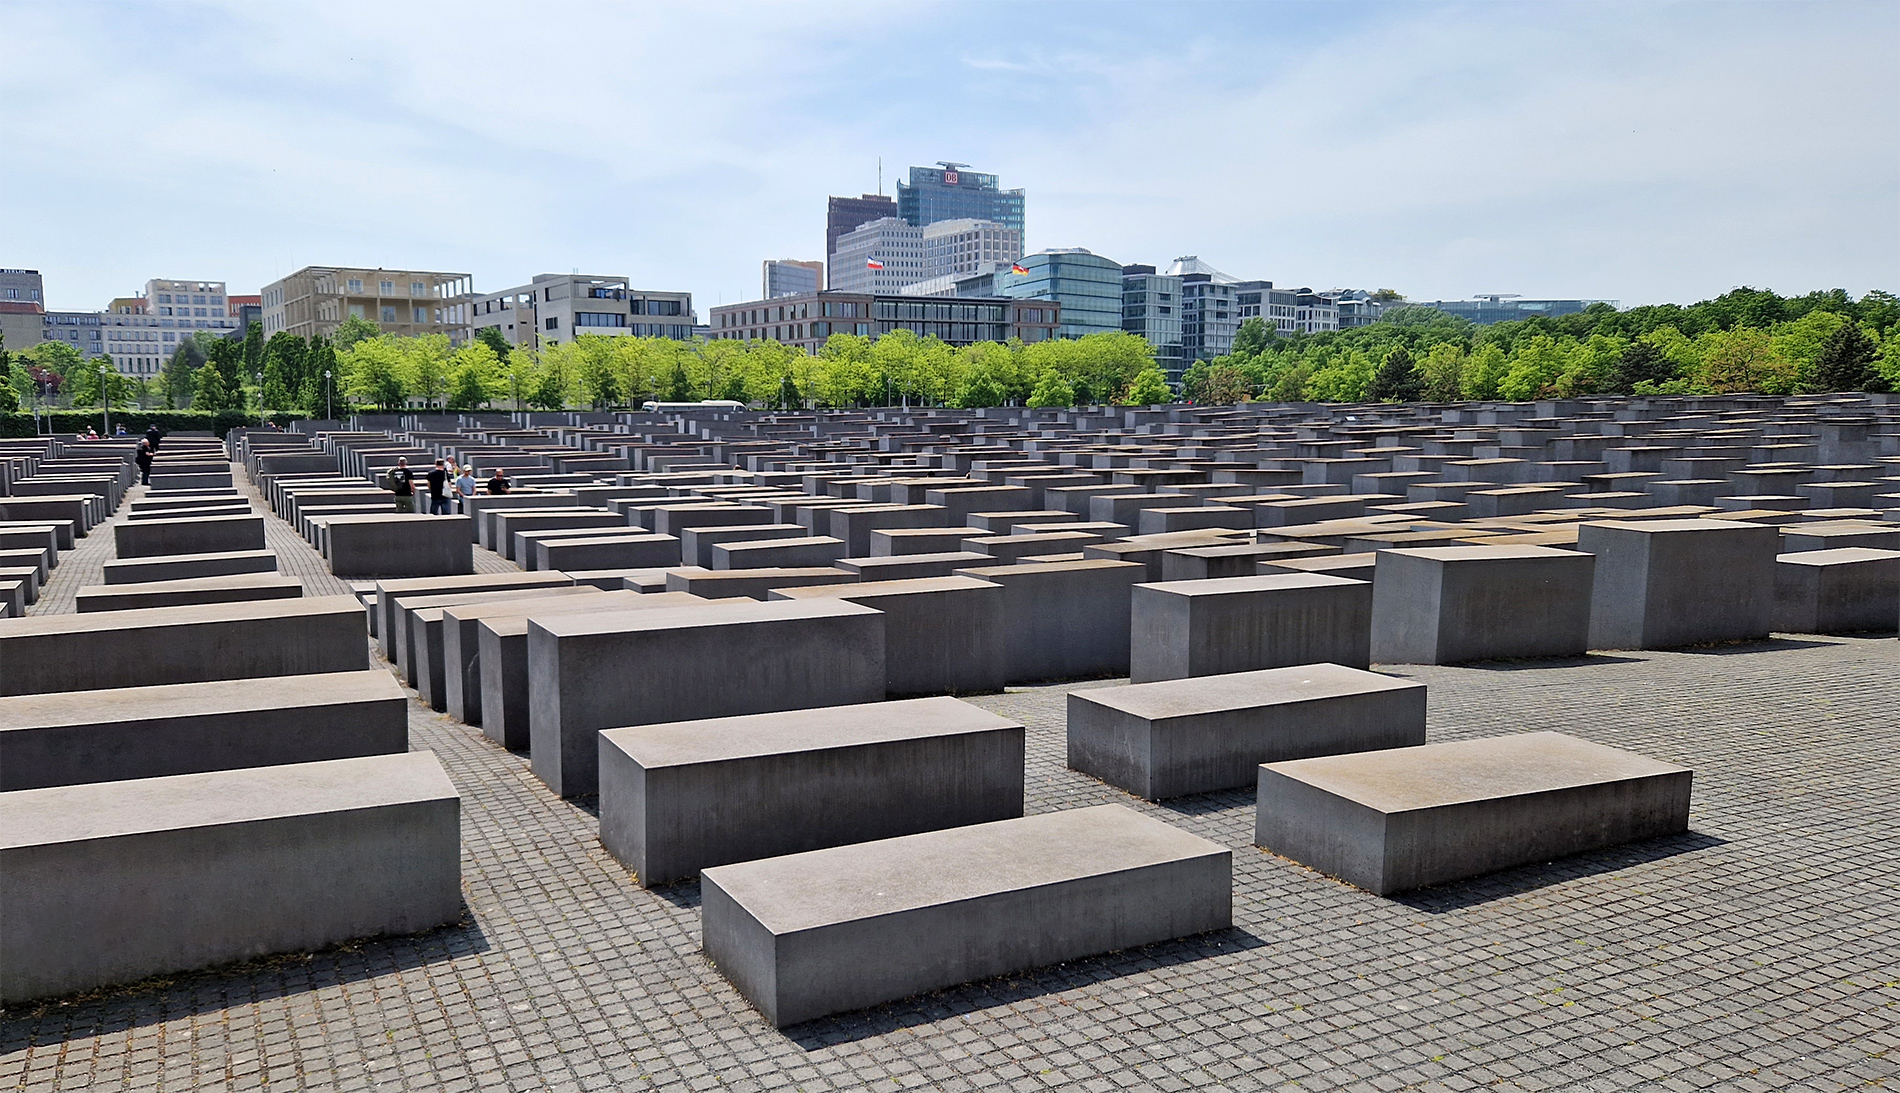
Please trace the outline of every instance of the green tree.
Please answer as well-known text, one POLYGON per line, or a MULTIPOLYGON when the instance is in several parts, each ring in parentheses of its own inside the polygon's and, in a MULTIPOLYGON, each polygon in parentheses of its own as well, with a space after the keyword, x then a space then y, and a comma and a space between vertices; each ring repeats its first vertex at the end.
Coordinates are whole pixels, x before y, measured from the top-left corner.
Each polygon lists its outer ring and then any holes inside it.
POLYGON ((802 407, 802 400, 797 386, 789 370, 781 378, 780 384, 776 399, 776 404, 779 409, 790 410, 802 407))
POLYGON ((207 362, 202 347, 192 340, 188 340, 176 347, 161 370, 158 378, 161 395, 166 409, 182 409, 192 402, 196 388, 196 374, 207 362))
POLYGON ((247 325, 242 354, 245 370, 249 372, 262 370, 264 363, 264 342, 261 323, 253 321, 247 325))
POLYGON ((1627 395, 1633 393, 1637 383, 1662 384, 1675 377, 1675 367, 1652 342, 1642 338, 1637 338, 1624 347, 1618 356, 1608 389, 1609 393, 1627 395))
POLYGON ((1250 391, 1251 385, 1244 371, 1236 365, 1222 364, 1210 368, 1202 388, 1202 400, 1213 405, 1226 405, 1237 404, 1246 400, 1250 391))
POLYGON ((1276 331, 1270 331, 1262 318, 1255 316, 1243 321, 1237 331, 1233 342, 1231 354, 1234 358, 1249 359, 1266 350, 1274 339, 1276 331))
POLYGON ((228 386, 220 369, 214 364, 208 362, 200 367, 194 378, 194 390, 193 409, 215 412, 231 409, 235 396, 228 386))
POLYGON ((1867 392, 1884 391, 1888 385, 1885 378, 1874 368, 1878 347, 1854 322, 1846 322, 1841 325, 1822 347, 1813 365, 1813 383, 1817 390, 1825 392, 1867 392))
POLYGON ((1424 382, 1411 355, 1405 347, 1399 345, 1387 353, 1367 389, 1365 396, 1371 400, 1389 402, 1419 402, 1423 395, 1424 382))
POLYGON ((676 361, 674 369, 667 383, 665 401, 674 402, 696 401, 697 397, 683 361, 676 361))
POLYGON ((956 404, 959 408, 972 409, 999 406, 1004 400, 1004 392, 987 373, 978 372, 963 388, 958 394, 956 404))
POLYGON ((1157 368, 1150 368, 1141 372, 1117 401, 1122 405, 1133 406, 1149 406, 1172 402, 1174 397, 1161 370, 1157 368))
POLYGON ((498 360, 505 360, 513 347, 509 343, 498 327, 482 327, 477 330, 475 336, 477 341, 487 346, 495 355, 498 360))
POLYGON ((1044 374, 1038 381, 1027 399, 1027 406, 1034 408, 1048 408, 1067 407, 1075 405, 1077 397, 1073 387, 1065 377, 1058 372, 1052 370, 1044 374))
POLYGON ((332 343, 338 352, 343 352, 352 348, 359 342, 379 336, 382 332, 378 325, 362 317, 352 315, 341 322, 337 329, 331 336, 332 343))
POLYGON ((1423 359, 1418 362, 1417 369, 1421 379, 1421 399, 1430 402, 1454 402, 1461 398, 1463 372, 1467 358, 1462 346, 1454 342, 1442 342, 1430 347, 1423 359))

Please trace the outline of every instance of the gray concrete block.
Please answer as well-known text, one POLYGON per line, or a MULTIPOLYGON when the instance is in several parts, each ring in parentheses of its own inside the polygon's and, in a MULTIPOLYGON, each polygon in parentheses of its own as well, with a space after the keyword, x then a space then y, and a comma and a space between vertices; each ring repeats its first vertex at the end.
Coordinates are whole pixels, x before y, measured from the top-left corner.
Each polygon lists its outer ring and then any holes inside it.
POLYGON ((364 609, 353 596, 341 596, 0 619, 0 694, 14 695, 363 670, 369 667, 364 609))
POLYGON ((1206 528, 1252 529, 1254 518, 1251 509, 1220 505, 1193 506, 1185 505, 1177 507, 1144 508, 1139 514, 1138 533, 1143 535, 1162 534, 1206 528))
POLYGON ((700 527, 689 527, 681 530, 681 559, 673 565, 690 565, 712 570, 712 548, 717 544, 770 539, 803 538, 809 536, 810 530, 797 523, 769 524, 754 524, 700 527))
POLYGON ((1780 632, 1829 634, 1895 630, 1900 624, 1900 551, 1858 547, 1785 553, 1776 559, 1775 578, 1774 630, 1780 632))
POLYGON ((1858 547, 1888 550, 1900 549, 1900 527, 1873 520, 1816 520, 1785 524, 1780 527, 1781 541, 1780 552, 1784 554, 1858 547))
POLYGON ((938 527, 875 529, 869 533, 870 557, 884 557, 955 552, 963 550, 963 540, 982 533, 965 527, 939 528, 938 527))
POLYGON ((808 536, 797 538, 779 538, 718 543, 711 548, 713 564, 714 571, 781 568, 829 567, 833 562, 845 555, 845 545, 841 540, 828 536, 808 536))
POLYGON ((634 535, 604 536, 575 539, 543 539, 535 541, 532 569, 573 571, 618 568, 655 568, 679 565, 681 561, 681 543, 671 535, 634 535))
POLYGON ((1503 869, 1688 830, 1691 770, 1556 733, 1540 732, 1267 764, 1259 768, 1255 844, 1380 895, 1466 879, 1503 869))
POLYGON ((1423 684, 1326 663, 1071 692, 1068 697, 1067 766, 1151 800, 1253 786, 1261 764, 1315 756, 1420 745, 1426 740, 1426 690, 1423 684))
POLYGON ((265 545, 263 516, 257 515, 231 515, 213 517, 170 519, 120 523, 114 529, 117 558, 123 559, 190 554, 262 550, 265 545))
POLYGON ((1145 566, 1103 559, 1028 565, 974 567, 957 571, 1004 587, 1005 676, 1008 683, 1115 676, 1129 670, 1130 589, 1145 576, 1145 566))
POLYGON ((326 522, 327 553, 331 574, 340 578, 374 578, 470 575, 473 569, 472 541, 467 517, 400 514, 334 516, 326 522))
POLYGON ((543 589, 573 585, 573 580, 561 572, 512 573, 389 579, 376 582, 375 589, 379 619, 376 635, 382 654, 393 662, 396 658, 396 601, 411 595, 444 595, 520 589, 543 589))
POLYGON ((407 694, 385 671, 368 670, 256 680, 238 680, 0 697, 0 791, 166 776, 176 774, 315 761, 407 751, 407 694))
POLYGON ((598 729, 882 700, 884 696, 884 615, 870 608, 841 601, 761 603, 593 613, 530 620, 528 629, 529 723, 532 769, 537 776, 560 796, 588 795, 597 792, 598 729))
POLYGON ((1590 522, 1579 527, 1578 549, 1596 555, 1589 646, 1601 649, 1658 649, 1713 642, 1766 638, 1772 626, 1775 560, 1781 539, 1775 527, 1715 520, 1667 519, 1661 520, 1590 522))
POLYGON ((365 936, 415 933, 458 920, 461 915, 459 797, 436 758, 427 751, 0 793, 0 1002, 9 1005, 279 953, 311 951, 365 936))
POLYGON ((1298 558, 1278 558, 1257 562, 1257 572, 1263 575, 1273 573, 1292 572, 1330 575, 1373 583, 1376 575, 1376 552, 1354 554, 1336 554, 1298 558))
POLYGON ((703 570, 696 567, 681 567, 667 571, 665 590, 691 593, 708 599, 746 597, 763 601, 772 589, 858 582, 856 574, 829 567, 776 567, 736 570, 703 570))
POLYGON ((618 590, 609 591, 578 584, 572 588, 547 590, 544 594, 501 602, 462 604, 416 611, 412 625, 421 624, 424 644, 431 652, 418 658, 425 666, 419 674, 425 677, 419 695, 432 706, 470 725, 482 725, 478 623, 483 619, 521 617, 536 611, 579 604, 595 608, 619 606, 640 593, 618 590), (432 632, 429 616, 431 612, 440 612, 432 632), (440 706, 433 700, 438 689, 441 695, 440 706))
POLYGON ((885 690, 889 696, 996 692, 1005 685, 1004 591, 999 585, 969 576, 937 577, 779 589, 768 593, 768 600, 841 599, 885 612, 885 690))
POLYGON ((1583 552, 1536 546, 1472 545, 1377 551, 1380 574, 1373 595, 1371 657, 1374 662, 1390 664, 1435 664, 1503 658, 1579 656, 1587 651, 1595 556, 1583 552))
POLYGON ((1227 849, 1118 805, 1101 805, 715 867, 702 876, 703 949, 724 976, 778 1028, 977 980, 1232 926, 1231 854, 1227 849))
MULTIPOLYGON (((528 652, 529 615, 506 615, 476 620, 477 673, 479 677, 481 725, 485 736, 506 748, 518 751, 530 748, 530 682, 528 652)), ((727 604, 736 601, 703 599, 684 592, 626 593, 636 598, 600 603, 550 605, 537 610, 533 615, 552 616, 569 611, 610 611, 672 609, 696 605, 727 604)))
POLYGON ((1339 555, 1339 549, 1322 544, 1279 542, 1254 543, 1240 542, 1231 544, 1185 547, 1162 551, 1162 581, 1193 580, 1256 575, 1256 563, 1286 559, 1339 555))
POLYGON ((890 581, 954 575, 957 570, 994 564, 993 556, 972 551, 954 551, 938 554, 923 554, 880 557, 841 558, 835 564, 839 570, 856 575, 864 581, 890 581))
POLYGON ((79 613, 276 599, 301 598, 305 589, 299 579, 270 574, 244 574, 132 584, 109 584, 82 586, 75 594, 76 609, 79 613))
POLYGON ((1287 574, 1136 585, 1132 595, 1130 676, 1135 683, 1327 662, 1360 669, 1368 668, 1372 585, 1327 575, 1287 574))
POLYGON ((600 733, 600 840, 647 887, 696 877, 703 868, 1022 816, 1024 780, 1024 726, 948 697, 761 714, 608 730, 600 733))
POLYGON ((574 530, 607 528, 618 529, 630 534, 645 530, 632 526, 626 517, 613 511, 596 509, 577 509, 542 512, 496 512, 489 517, 495 524, 493 549, 511 561, 522 563, 520 534, 531 531, 574 530))
POLYGON ((847 556, 856 557, 868 556, 870 552, 870 535, 873 530, 881 530, 948 526, 950 511, 935 505, 887 505, 863 508, 833 510, 829 513, 828 534, 847 543, 847 556))

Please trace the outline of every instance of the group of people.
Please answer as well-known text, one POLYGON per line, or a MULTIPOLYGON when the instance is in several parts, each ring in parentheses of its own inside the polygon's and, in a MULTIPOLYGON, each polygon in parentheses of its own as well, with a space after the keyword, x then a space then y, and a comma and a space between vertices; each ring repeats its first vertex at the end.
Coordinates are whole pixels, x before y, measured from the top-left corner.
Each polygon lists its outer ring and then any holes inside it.
MULTIPOLYGON (((386 486, 394 492, 396 512, 413 513, 417 511, 417 484, 425 487, 428 500, 428 515, 446 515, 467 512, 468 501, 476 495, 479 484, 472 466, 460 467, 453 460, 435 459, 433 468, 420 474, 410 467, 406 458, 399 457, 397 464, 386 475, 386 486)), ((498 467, 484 485, 490 495, 508 494, 512 483, 498 467)))

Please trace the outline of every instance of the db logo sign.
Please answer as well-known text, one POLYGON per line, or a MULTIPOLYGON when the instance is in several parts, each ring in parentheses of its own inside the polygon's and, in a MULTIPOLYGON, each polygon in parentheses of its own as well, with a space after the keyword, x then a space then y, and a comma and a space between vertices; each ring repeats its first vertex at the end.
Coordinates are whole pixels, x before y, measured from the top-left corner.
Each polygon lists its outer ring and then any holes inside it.
POLYGON ((943 174, 943 180, 945 185, 955 185, 959 184, 959 175, 957 171, 953 170, 946 170, 943 174))

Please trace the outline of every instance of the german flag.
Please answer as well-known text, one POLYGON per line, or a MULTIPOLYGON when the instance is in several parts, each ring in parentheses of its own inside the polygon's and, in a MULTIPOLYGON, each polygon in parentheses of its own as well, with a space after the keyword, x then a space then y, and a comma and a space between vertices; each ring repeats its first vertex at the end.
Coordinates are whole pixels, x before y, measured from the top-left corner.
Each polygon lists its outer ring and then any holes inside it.
POLYGON ((1021 275, 1028 275, 1030 272, 1028 268, 1018 263, 1013 263, 1010 269, 1010 273, 1021 275))

